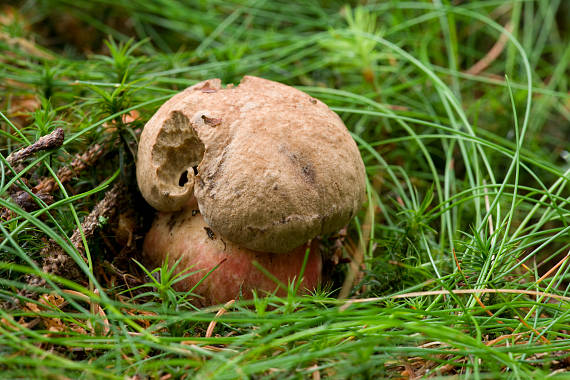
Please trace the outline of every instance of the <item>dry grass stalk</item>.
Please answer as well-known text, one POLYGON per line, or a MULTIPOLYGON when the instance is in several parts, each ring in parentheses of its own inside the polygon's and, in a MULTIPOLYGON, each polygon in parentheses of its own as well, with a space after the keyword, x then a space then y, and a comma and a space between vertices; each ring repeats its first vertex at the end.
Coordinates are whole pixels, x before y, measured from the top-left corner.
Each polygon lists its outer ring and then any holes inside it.
POLYGON ((484 71, 490 64, 498 58, 504 49, 506 44, 508 41, 508 34, 512 32, 513 28, 512 23, 510 22, 505 25, 505 29, 508 33, 503 33, 501 35, 497 41, 484 57, 474 64, 472 67, 465 71, 466 74, 477 75, 484 71))
MULTIPOLYGON (((221 316, 226 313, 228 308, 232 306, 235 302, 235 300, 230 300, 216 313, 215 318, 217 318, 221 316)), ((210 323, 207 329, 205 336, 206 338, 210 338, 212 335, 215 327, 217 323, 217 320, 213 319, 210 323)))

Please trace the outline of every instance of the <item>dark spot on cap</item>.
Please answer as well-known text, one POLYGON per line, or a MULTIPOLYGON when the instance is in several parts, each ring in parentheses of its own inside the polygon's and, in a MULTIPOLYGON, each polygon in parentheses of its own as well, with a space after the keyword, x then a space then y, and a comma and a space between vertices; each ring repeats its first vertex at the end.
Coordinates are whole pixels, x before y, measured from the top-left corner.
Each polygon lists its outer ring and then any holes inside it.
POLYGON ((315 180, 315 172, 312 164, 305 159, 301 154, 293 152, 289 152, 288 155, 289 159, 292 164, 300 169, 300 173, 303 179, 310 184, 314 184, 315 180))
POLYGON ((220 123, 221 125, 222 119, 220 118, 212 118, 205 115, 202 115, 201 117, 205 124, 209 125, 210 127, 214 127, 219 125, 220 123))
POLYGON ((308 163, 303 166, 302 167, 302 172, 303 176, 307 182, 314 183, 315 179, 315 173, 313 169, 311 164, 308 163))

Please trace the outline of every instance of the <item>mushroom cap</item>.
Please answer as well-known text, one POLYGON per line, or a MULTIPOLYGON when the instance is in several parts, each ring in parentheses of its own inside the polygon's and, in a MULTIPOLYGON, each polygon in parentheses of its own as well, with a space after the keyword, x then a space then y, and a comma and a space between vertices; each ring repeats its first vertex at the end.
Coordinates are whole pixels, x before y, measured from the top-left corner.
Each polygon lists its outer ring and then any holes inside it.
POLYGON ((137 160, 137 181, 143 196, 153 207, 161 211, 178 211, 192 196, 196 197, 200 211, 208 225, 227 240, 254 251, 286 253, 317 236, 334 232, 343 227, 361 207, 365 197, 365 169, 357 146, 340 118, 322 102, 292 87, 257 77, 245 76, 239 85, 222 88, 219 79, 206 80, 187 89, 167 101, 147 123, 141 135, 137 160))
MULTIPOLYGON (((145 239, 143 247, 143 257, 146 264, 153 267, 161 267, 164 260, 168 260, 170 266, 177 262, 175 273, 192 274, 175 283, 174 288, 179 291, 190 291, 211 270, 220 265, 192 291, 198 296, 192 302, 198 306, 205 306, 224 303, 239 296, 247 299, 252 297, 252 291, 265 292, 273 292, 278 286, 274 281, 252 264, 254 260, 271 273, 280 281, 286 285, 295 278, 299 278, 306 251, 310 244, 305 244, 284 255, 256 252, 242 248, 224 239, 210 230, 194 204, 180 211, 171 213, 158 213, 145 239)), ((320 281, 322 266, 321 256, 316 242, 310 245, 310 250, 302 281, 299 288, 302 292, 314 289, 320 281)), ((279 289, 276 295, 285 296, 285 290, 279 289)))

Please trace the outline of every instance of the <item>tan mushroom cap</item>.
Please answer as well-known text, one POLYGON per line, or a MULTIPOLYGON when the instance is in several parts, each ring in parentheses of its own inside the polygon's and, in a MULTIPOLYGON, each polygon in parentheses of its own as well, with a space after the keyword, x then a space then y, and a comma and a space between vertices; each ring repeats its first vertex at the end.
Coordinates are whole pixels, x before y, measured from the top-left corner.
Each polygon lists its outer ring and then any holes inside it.
POLYGON ((365 196, 365 170, 358 148, 340 118, 323 103, 296 89, 279 83, 246 75, 239 85, 222 88, 220 79, 210 79, 193 86, 176 95, 163 105, 145 126, 140 140, 137 164, 137 178, 139 187, 146 200, 159 211, 177 211, 195 194, 200 211, 211 228, 225 238, 243 247, 257 251, 282 253, 290 251, 318 235, 335 232, 346 224, 361 206, 365 196))

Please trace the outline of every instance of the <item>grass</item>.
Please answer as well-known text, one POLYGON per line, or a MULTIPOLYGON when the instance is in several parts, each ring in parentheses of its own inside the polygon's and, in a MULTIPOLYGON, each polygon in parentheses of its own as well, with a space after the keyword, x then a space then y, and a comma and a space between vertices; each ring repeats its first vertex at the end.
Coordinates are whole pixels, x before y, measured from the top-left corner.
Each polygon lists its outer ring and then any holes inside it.
POLYGON ((2 6, 0 17, 0 285, 0 368, 5 378, 121 378, 138 376, 152 378, 381 378, 385 377, 526 378, 565 377, 570 366, 570 182, 569 7, 565 1, 412 2, 372 1, 348 4, 338 1, 109 1, 28 0, 2 6), (350 224, 342 255, 353 264, 334 267, 330 283, 310 295, 296 295, 298 283, 288 284, 288 297, 256 294, 253 300, 236 302, 216 316, 221 307, 198 309, 192 305, 192 295, 171 289, 177 278, 166 267, 141 269, 137 263, 142 237, 152 214, 136 194, 120 209, 98 219, 94 232, 78 227, 116 182, 133 189, 134 157, 139 130, 165 100, 186 87, 211 76, 235 84, 247 73, 290 84, 324 101, 341 116, 361 150, 368 178, 366 206, 350 224), (60 127, 66 132, 63 145, 16 164, 7 163, 8 155, 60 127), (60 171, 97 143, 104 149, 100 157, 65 179, 60 171), (75 273, 44 270, 45 255, 76 264, 75 273), (51 178, 54 188, 47 197, 33 187, 51 178), (28 193, 31 205, 16 202, 16 195, 28 193), (139 208, 143 216, 127 212, 139 208), (126 245, 125 233, 135 242, 126 245))

